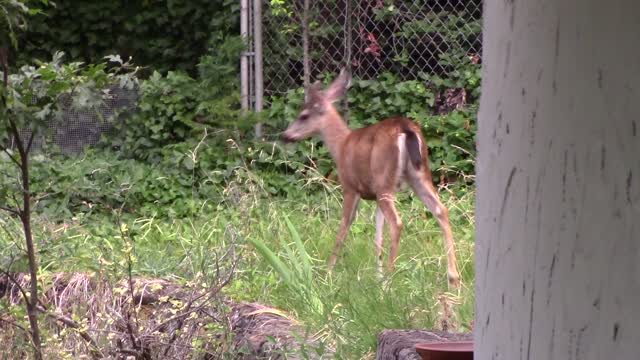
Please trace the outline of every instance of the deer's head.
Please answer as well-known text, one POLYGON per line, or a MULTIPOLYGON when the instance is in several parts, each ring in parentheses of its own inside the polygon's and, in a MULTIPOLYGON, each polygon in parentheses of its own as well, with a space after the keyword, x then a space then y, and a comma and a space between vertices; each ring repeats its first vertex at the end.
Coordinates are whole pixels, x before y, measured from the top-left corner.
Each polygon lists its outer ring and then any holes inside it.
POLYGON ((344 95, 350 83, 351 78, 349 73, 344 68, 338 76, 326 90, 322 90, 320 82, 313 84, 308 90, 303 108, 295 121, 291 123, 282 135, 282 139, 287 142, 294 142, 308 138, 319 133, 337 113, 333 105, 333 103, 344 95))

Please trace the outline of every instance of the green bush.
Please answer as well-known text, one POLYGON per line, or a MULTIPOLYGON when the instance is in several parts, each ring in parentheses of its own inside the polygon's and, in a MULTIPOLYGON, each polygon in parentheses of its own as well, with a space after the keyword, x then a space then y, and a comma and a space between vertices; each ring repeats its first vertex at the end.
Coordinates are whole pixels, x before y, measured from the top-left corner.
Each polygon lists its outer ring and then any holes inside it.
MULTIPOLYGON (((389 73, 382 74, 375 80, 354 80, 348 94, 348 115, 345 120, 354 128, 371 125, 385 118, 399 116, 411 118, 421 125, 425 137, 429 145, 431 168, 439 176, 449 177, 456 174, 474 174, 475 138, 477 126, 477 115, 479 92, 480 66, 471 64, 464 70, 457 70, 455 76, 448 78, 422 76, 423 80, 413 80, 403 81, 389 73), (438 115, 438 109, 446 96, 448 89, 458 89, 458 94, 464 89, 466 102, 454 110, 438 115)), ((270 107, 267 111, 267 124, 273 132, 286 127, 289 121, 295 119, 302 106, 304 94, 302 88, 289 91, 285 96, 272 98, 270 107)), ((319 160, 322 165, 331 165, 319 160)), ((311 140, 310 144, 315 144, 315 140, 311 140)))
POLYGON ((137 1, 115 0, 108 1, 92 0, 61 0, 45 8, 46 15, 31 18, 29 27, 20 40, 21 48, 19 61, 29 64, 33 58, 48 58, 56 51, 61 49, 70 54, 72 59, 92 63, 97 62, 102 57, 108 54, 118 54, 127 60, 130 55, 135 63, 164 73, 170 70, 183 70, 195 75, 198 59, 207 53, 209 40, 218 41, 224 34, 238 34, 238 2, 231 0, 212 1, 202 0, 169 0, 137 1))
POLYGON ((241 40, 236 37, 226 37, 216 49, 211 48, 212 55, 203 56, 197 65, 199 76, 195 78, 182 71, 170 71, 165 75, 155 72, 141 84, 137 112, 125 122, 116 124, 115 136, 108 140, 107 144, 119 148, 125 156, 154 162, 161 161, 160 154, 164 146, 199 138, 204 128, 230 128, 244 123, 240 110, 236 63, 237 57, 243 46, 241 40))
MULTIPOLYGON (((140 167, 148 176, 138 179, 136 188, 129 191, 129 201, 146 215, 154 211, 180 217, 197 212, 199 202, 214 202, 222 200, 221 192, 231 186, 255 187, 261 196, 297 196, 302 192, 316 192, 329 185, 325 178, 332 173, 335 164, 317 138, 291 145, 252 139, 249 129, 252 122, 242 119, 238 110, 232 107, 225 108, 222 98, 209 98, 203 79, 193 79, 184 74, 170 73, 165 77, 155 75, 143 83, 140 111, 117 132, 121 141, 113 140, 112 144, 119 144, 122 166, 140 167), (201 111, 205 98, 218 105, 219 117, 212 116, 214 111, 201 111), (231 122, 240 125, 239 131, 229 130, 231 122), (236 118, 224 116, 235 113, 236 118)), ((437 181, 442 177, 473 174, 474 165, 477 98, 473 95, 476 88, 469 90, 468 100, 472 102, 446 114, 437 114, 438 100, 449 86, 465 85, 469 83, 448 83, 449 79, 432 78, 427 81, 401 81, 386 73, 376 81, 355 81, 349 95, 349 124, 354 127, 367 126, 389 116, 406 116, 418 121, 429 144, 431 165, 437 181)), ((302 105, 303 93, 300 88, 280 98, 274 98, 264 115, 267 130, 274 134, 285 128, 290 119, 294 119, 302 105)))
MULTIPOLYGON (((296 160, 304 157, 302 149, 286 149, 274 143, 249 142, 244 146, 221 134, 217 134, 200 141, 188 141, 165 146, 157 151, 157 162, 153 163, 119 156, 120 154, 105 150, 87 150, 81 158, 38 155, 33 156, 31 163, 31 189, 35 198, 34 211, 52 221, 56 221, 94 214, 108 215, 119 210, 135 216, 170 218, 184 218, 198 215, 203 211, 213 211, 238 197, 249 195, 255 198, 263 198, 271 196, 299 196, 305 193, 314 193, 328 184, 316 170, 296 160)), ((4 174, 0 185, 8 185, 18 175, 14 165, 8 157, 0 155, 0 172, 4 174)), ((313 157, 315 152, 306 153, 313 157)))
MULTIPOLYGON (((41 155, 35 156, 32 162, 32 191, 36 196, 35 211, 53 221, 71 218, 80 214, 107 213, 121 208, 126 212, 140 215, 169 217, 190 215, 198 211, 197 201, 199 193, 193 193, 191 179, 182 169, 169 166, 154 166, 133 160, 114 160, 115 154, 89 152, 81 159, 53 159, 41 155)), ((11 165, 6 161, 1 164, 5 168, 11 165)))

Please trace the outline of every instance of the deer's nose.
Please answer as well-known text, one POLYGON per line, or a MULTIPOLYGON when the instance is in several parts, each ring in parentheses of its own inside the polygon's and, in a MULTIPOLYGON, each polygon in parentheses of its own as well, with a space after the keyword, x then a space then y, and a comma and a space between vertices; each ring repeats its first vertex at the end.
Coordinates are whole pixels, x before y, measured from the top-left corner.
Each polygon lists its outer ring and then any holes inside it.
POLYGON ((290 143, 295 141, 295 139, 290 136, 287 132, 283 132, 280 137, 282 141, 287 142, 285 143, 290 143))

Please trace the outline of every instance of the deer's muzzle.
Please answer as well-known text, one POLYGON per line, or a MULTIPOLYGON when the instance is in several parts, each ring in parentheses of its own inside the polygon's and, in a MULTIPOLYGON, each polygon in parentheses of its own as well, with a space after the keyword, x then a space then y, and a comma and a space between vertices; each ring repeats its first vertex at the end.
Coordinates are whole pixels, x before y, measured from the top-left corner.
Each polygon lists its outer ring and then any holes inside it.
POLYGON ((297 140, 286 132, 283 132, 281 136, 281 140, 286 143, 290 143, 298 141, 297 140))

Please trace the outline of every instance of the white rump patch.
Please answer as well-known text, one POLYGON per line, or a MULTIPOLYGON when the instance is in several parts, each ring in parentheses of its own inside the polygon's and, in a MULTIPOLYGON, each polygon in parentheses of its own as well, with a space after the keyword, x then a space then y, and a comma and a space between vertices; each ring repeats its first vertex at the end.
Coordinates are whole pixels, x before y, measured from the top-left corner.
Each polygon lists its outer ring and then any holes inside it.
POLYGON ((403 175, 405 170, 407 153, 406 144, 406 134, 403 133, 398 136, 398 159, 396 173, 396 190, 400 190, 401 187, 404 182, 403 175))

